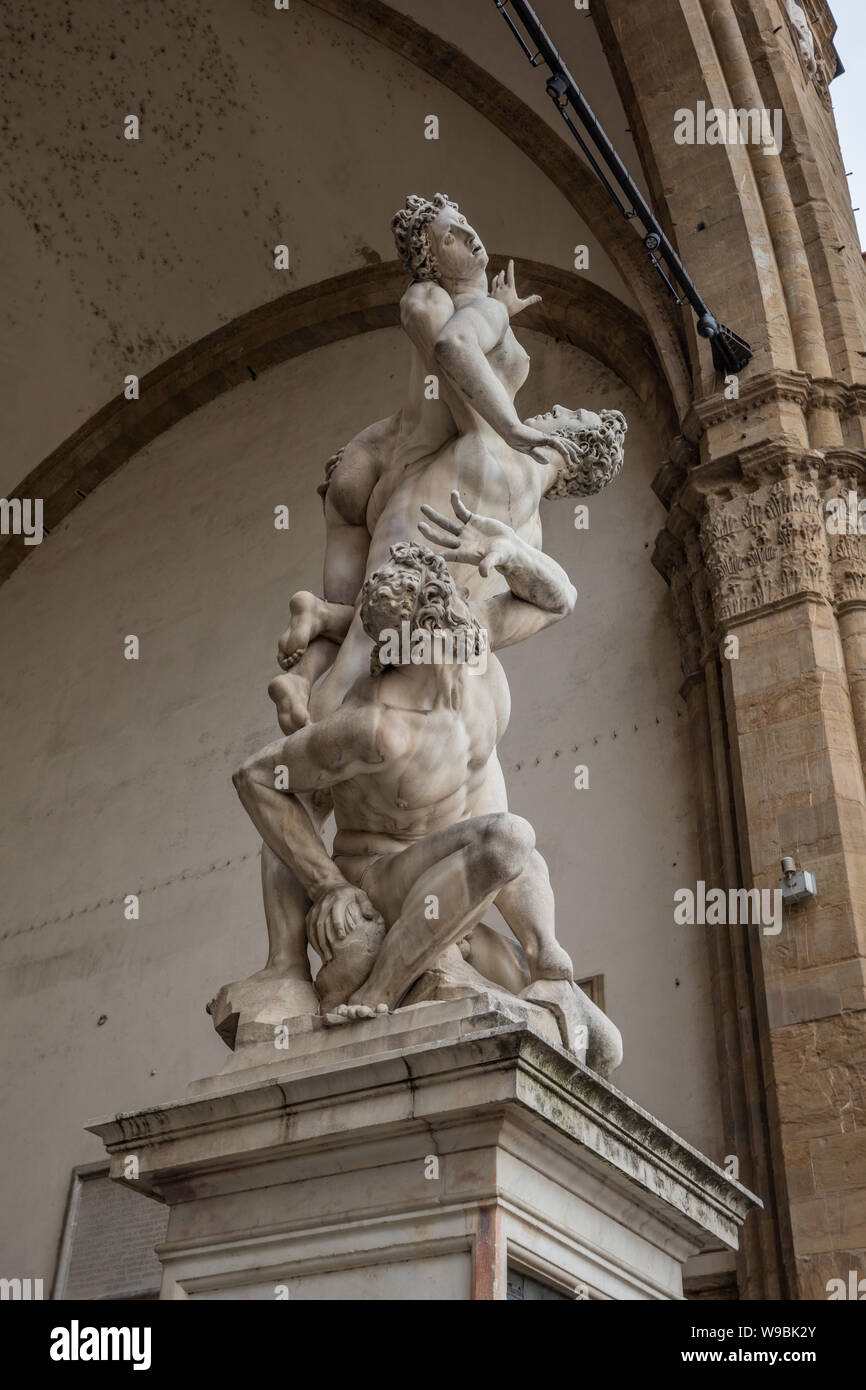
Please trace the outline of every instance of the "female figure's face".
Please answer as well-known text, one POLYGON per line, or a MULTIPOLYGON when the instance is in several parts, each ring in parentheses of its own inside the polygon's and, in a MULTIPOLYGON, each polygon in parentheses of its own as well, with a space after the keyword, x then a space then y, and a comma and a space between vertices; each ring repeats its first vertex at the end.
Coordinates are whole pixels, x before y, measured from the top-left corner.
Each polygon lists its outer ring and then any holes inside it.
POLYGON ((443 208, 430 224, 429 234, 442 282, 457 282, 475 276, 486 267, 488 260, 487 253, 479 236, 462 215, 453 208, 443 208))

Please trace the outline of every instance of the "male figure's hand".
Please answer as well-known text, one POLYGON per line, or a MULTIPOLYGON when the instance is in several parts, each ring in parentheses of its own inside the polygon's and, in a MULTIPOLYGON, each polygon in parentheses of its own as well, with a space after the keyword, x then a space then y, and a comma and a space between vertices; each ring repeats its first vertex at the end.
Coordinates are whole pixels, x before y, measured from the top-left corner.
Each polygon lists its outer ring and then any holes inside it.
POLYGON ((356 886, 347 883, 327 890, 313 903, 307 915, 306 922, 308 938, 325 964, 331 960, 340 942, 366 922, 382 919, 365 892, 356 886))
POLYGON ((526 308, 541 301, 541 296, 537 294, 521 299, 516 291, 514 275, 514 261, 509 259, 507 271, 502 271, 492 278, 490 285, 490 296, 503 304, 507 311, 510 319, 526 308))
POLYGON ((418 527, 426 539, 446 549, 446 558, 449 562, 476 565, 482 577, 487 577, 492 569, 513 554, 515 534, 510 526, 496 519, 471 512, 462 502, 457 490, 451 492, 451 502, 457 521, 446 518, 428 504, 422 504, 421 511, 434 526, 422 521, 418 527))

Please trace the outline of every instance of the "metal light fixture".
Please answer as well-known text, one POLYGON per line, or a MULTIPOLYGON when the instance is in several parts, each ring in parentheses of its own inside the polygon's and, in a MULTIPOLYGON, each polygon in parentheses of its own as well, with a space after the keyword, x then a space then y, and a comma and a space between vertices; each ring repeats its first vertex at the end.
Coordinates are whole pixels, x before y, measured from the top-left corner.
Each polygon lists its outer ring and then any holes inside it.
POLYGON ((737 374, 748 364, 753 355, 750 345, 736 333, 719 322, 706 304, 661 227, 527 0, 493 0, 533 67, 544 64, 549 70, 546 89, 594 172, 624 217, 643 225, 641 237, 651 263, 677 304, 690 303, 697 317, 697 332, 710 341, 714 367, 720 373, 737 374), (583 134, 575 124, 569 109, 575 113, 583 128, 583 134), (618 185, 628 201, 624 203, 610 180, 618 185), (517 19, 507 11, 510 5, 517 19))
POLYGON ((812 872, 796 868, 795 860, 789 856, 781 858, 782 878, 777 882, 782 894, 782 900, 785 905, 792 905, 816 897, 817 893, 815 877, 812 872))

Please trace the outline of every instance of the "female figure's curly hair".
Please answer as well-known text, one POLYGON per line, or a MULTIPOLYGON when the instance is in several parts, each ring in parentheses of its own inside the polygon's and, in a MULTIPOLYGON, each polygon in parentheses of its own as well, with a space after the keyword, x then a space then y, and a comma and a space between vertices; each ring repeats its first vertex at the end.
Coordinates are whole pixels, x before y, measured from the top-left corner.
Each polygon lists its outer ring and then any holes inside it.
POLYGON ((396 213, 391 224, 398 256, 409 271, 415 281, 438 281, 440 277, 437 261, 429 237, 429 225, 444 207, 457 208, 457 204, 448 199, 447 195, 436 193, 431 201, 419 195, 408 195, 405 207, 396 213))

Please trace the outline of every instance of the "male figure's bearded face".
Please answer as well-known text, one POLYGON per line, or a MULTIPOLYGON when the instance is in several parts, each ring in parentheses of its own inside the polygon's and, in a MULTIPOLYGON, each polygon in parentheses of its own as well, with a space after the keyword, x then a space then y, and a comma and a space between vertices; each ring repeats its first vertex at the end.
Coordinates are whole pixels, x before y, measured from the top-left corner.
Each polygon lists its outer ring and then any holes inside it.
POLYGON ((622 469, 627 422, 621 411, 606 409, 599 414, 585 409, 573 410, 557 404, 548 412, 532 417, 525 422, 528 426, 557 437, 561 451, 566 455, 565 461, 557 466, 557 476, 545 491, 545 496, 589 496, 598 493, 616 477, 622 469))
POLYGON ((556 404, 550 411, 526 420, 526 425, 546 433, 563 429, 599 429, 602 424, 601 417, 594 412, 581 408, 575 410, 556 404))
POLYGON ((428 639, 441 635, 462 636, 462 648, 458 643, 456 650, 471 659, 485 650, 486 639, 463 594, 457 591, 442 557, 414 543, 403 543, 392 547, 391 559, 367 576, 361 591, 360 616, 364 630, 374 643, 370 670, 377 675, 388 665, 437 663, 450 660, 444 653, 454 647, 453 642, 437 656, 435 644, 426 646, 431 656, 419 658, 411 643, 418 634, 428 639))

